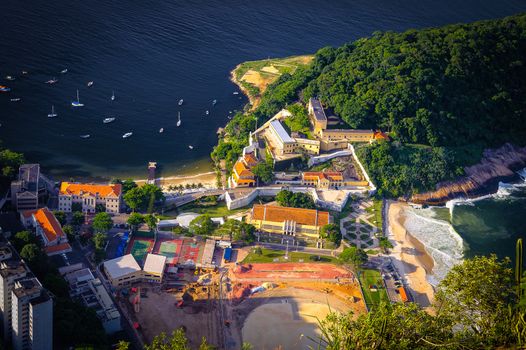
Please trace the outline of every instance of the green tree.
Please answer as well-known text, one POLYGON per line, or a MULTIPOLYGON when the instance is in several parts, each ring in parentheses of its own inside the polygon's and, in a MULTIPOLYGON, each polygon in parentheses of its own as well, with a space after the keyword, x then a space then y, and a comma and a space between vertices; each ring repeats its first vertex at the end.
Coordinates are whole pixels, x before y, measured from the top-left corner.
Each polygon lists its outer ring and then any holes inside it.
POLYGON ((232 240, 237 241, 242 241, 248 243, 254 242, 255 238, 255 228, 253 225, 233 219, 229 219, 220 227, 230 233, 232 240))
POLYGON ((13 179, 16 175, 20 166, 24 164, 25 160, 23 154, 21 153, 14 152, 8 149, 0 150, 0 165, 3 176, 13 179))
POLYGON ((36 236, 32 233, 28 231, 21 231, 17 233, 16 233, 13 239, 12 238, 12 242, 16 249, 20 252, 22 248, 26 245, 31 244, 38 244, 38 240, 36 236))
POLYGON ((379 246, 385 254, 386 253, 387 253, 389 249, 391 249, 393 248, 393 244, 391 243, 387 237, 383 236, 379 238, 379 246))
POLYGON ((116 350, 128 350, 130 345, 130 343, 122 340, 120 340, 117 344, 116 350))
POLYGON ((207 236, 211 234, 213 231, 215 226, 209 215, 204 214, 206 215, 201 215, 197 217, 191 221, 189 227, 189 231, 195 235, 207 236))
MULTIPOLYGON (((145 345, 145 350, 191 350, 188 340, 183 329, 180 328, 173 331, 172 335, 169 337, 163 332, 156 336, 153 340, 150 345, 145 345)), ((203 337, 200 345, 198 349, 201 350, 211 350, 214 348, 207 343, 205 338, 203 337)))
POLYGON ((269 183, 273 181, 274 177, 273 170, 273 166, 266 163, 259 163, 253 167, 252 171, 259 179, 265 183, 269 183))
POLYGON ((440 283, 436 295, 436 299, 440 306, 441 315, 450 319, 457 329, 456 335, 470 341, 473 346, 480 348, 513 343, 512 334, 509 328, 511 323, 509 306, 515 304, 516 296, 514 292, 514 278, 509 259, 500 260, 494 255, 489 256, 480 256, 464 260, 461 264, 454 266, 440 283))
POLYGON ((132 179, 130 179, 122 180, 117 178, 117 179, 112 180, 112 183, 115 184, 121 184, 122 186, 122 193, 124 194, 128 192, 130 190, 138 186, 137 185, 132 179))
POLYGON ((134 211, 139 210, 144 207, 146 201, 145 196, 143 191, 140 187, 136 187, 131 189, 124 194, 123 198, 127 206, 134 211))
POLYGON ((100 233, 107 233, 113 226, 113 221, 110 215, 111 214, 109 214, 105 212, 101 212, 101 213, 96 214, 94 218, 93 219, 92 226, 95 232, 100 233))
POLYGON ((69 241, 71 241, 75 238, 74 233, 74 231, 73 226, 69 225, 64 225, 63 227, 63 231, 66 235, 69 241))
POLYGON ((306 208, 310 209, 314 209, 315 205, 313 200, 311 196, 305 193, 297 192, 299 193, 294 193, 288 190, 282 190, 276 194, 276 200, 279 205, 287 207, 306 208))
POLYGON ((99 250, 103 249, 105 245, 107 239, 106 235, 100 232, 98 232, 93 235, 92 240, 96 249, 99 250))
POLYGON ((144 219, 150 230, 150 231, 154 231, 156 229, 158 220, 154 215, 150 214, 149 214, 145 216, 144 219))
POLYGON ((346 247, 339 256, 338 258, 342 263, 346 263, 352 265, 355 270, 360 269, 363 264, 367 262, 368 258, 367 254, 363 249, 352 246, 350 247, 346 247))
POLYGON ((55 211, 53 213, 55 217, 62 227, 63 226, 66 224, 67 219, 66 214, 62 211, 55 211))
POLYGON ((341 241, 342 237, 339 226, 337 224, 331 223, 333 224, 328 224, 323 226, 320 231, 320 237, 334 243, 334 244, 339 245, 341 241))
POLYGON ((144 216, 139 213, 134 212, 129 215, 127 222, 130 225, 132 232, 136 232, 138 228, 139 225, 145 222, 145 220, 144 216))
POLYGON ((29 264, 32 265, 37 263, 41 258, 41 250, 37 244, 32 243, 24 245, 20 252, 20 256, 29 264))
POLYGON ((82 212, 78 211, 74 211, 72 215, 72 218, 71 222, 73 226, 80 226, 84 223, 85 219, 84 215, 82 212))

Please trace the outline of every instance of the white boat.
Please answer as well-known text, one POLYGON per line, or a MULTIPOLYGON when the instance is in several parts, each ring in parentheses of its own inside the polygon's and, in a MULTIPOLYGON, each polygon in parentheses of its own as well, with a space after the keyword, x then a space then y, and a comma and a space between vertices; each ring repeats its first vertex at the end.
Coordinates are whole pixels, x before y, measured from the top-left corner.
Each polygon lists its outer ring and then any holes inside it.
POLYGON ((206 110, 205 114, 208 115, 209 115, 209 110, 206 110))
POLYGON ((90 134, 86 134, 84 135, 80 135, 80 139, 81 138, 85 139, 90 138, 91 135, 90 134))
POLYGON ((114 101, 115 99, 115 95, 113 90, 112 92, 111 101, 114 101))
POLYGON ((164 128, 160 128, 159 133, 163 133, 164 132, 164 128))
POLYGON ((64 69, 60 72, 62 74, 66 74, 68 71, 68 69, 64 69))
POLYGON ((132 136, 133 134, 132 132, 128 132, 126 133, 121 137, 123 138, 127 138, 132 136))
POLYGON ((177 125, 178 128, 181 124, 180 112, 178 112, 178 120, 176 125, 177 125))
POLYGON ((54 76, 53 78, 45 82, 47 84, 54 84, 58 82, 58 78, 57 80, 54 76))
POLYGON ((77 99, 76 101, 72 101, 71 104, 74 107, 82 107, 85 105, 81 103, 80 104, 79 95, 79 91, 77 88, 77 99))
POLYGON ((29 73, 26 71, 22 71, 23 76, 24 75, 27 75, 29 73))
POLYGON ((181 106, 184 102, 183 98, 182 100, 181 98, 178 103, 179 106, 181 106))
POLYGON ((215 106, 217 104, 217 100, 215 99, 212 101, 212 105, 215 106))
POLYGON ((21 101, 21 98, 11 98, 10 101, 13 102, 17 102, 21 101))
POLYGON ((105 124, 110 123, 114 121, 115 121, 116 118, 114 117, 109 117, 104 119, 103 118, 103 123, 105 124))
POLYGON ((192 150, 194 147, 191 145, 187 146, 190 147, 188 148, 192 150))
POLYGON ((232 93, 234 94, 232 95, 237 95, 240 93, 236 91, 232 93))
POLYGON ((94 82, 93 81, 89 81, 87 84, 87 87, 89 87, 93 86, 94 82))
POLYGON ((52 110, 50 114, 48 114, 48 118, 53 118, 59 116, 55 113, 54 106, 53 104, 52 106, 52 110))
POLYGON ((14 81, 16 78, 12 76, 9 75, 4 78, 9 81, 14 81))

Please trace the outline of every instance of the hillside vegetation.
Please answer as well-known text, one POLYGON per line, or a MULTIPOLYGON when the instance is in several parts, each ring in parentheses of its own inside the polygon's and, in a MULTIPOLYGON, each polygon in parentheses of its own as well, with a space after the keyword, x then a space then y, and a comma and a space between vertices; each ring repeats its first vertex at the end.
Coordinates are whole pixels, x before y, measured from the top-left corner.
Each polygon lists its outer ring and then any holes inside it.
POLYGON ((257 109, 249 114, 236 116, 226 128, 226 139, 220 141, 219 148, 225 148, 224 142, 228 143, 227 151, 237 152, 257 119, 259 125, 288 104, 300 100, 304 102, 315 95, 327 106, 332 108, 350 127, 382 129, 391 132, 395 146, 362 149, 362 155, 369 170, 374 169, 373 179, 379 184, 380 192, 389 195, 407 194, 432 188, 437 182, 462 174, 463 166, 477 162, 484 147, 498 146, 506 142, 524 144, 526 139, 526 65, 526 13, 501 19, 418 30, 409 30, 403 33, 375 32, 371 37, 358 40, 338 48, 325 47, 317 52, 311 65, 297 68, 294 74, 282 74, 278 80, 267 88, 257 109), (430 159, 439 163, 441 168, 425 180, 420 165, 430 159), (242 136, 232 141, 228 135, 242 136), (397 182, 405 174, 411 175, 397 182), (391 182, 390 189, 383 185, 391 182))

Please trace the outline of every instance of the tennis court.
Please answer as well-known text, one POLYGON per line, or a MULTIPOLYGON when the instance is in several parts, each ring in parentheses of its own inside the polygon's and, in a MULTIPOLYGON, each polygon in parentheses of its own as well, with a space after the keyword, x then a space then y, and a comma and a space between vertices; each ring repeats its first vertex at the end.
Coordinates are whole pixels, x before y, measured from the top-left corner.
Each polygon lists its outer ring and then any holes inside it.
POLYGON ((144 261, 146 256, 150 250, 151 245, 152 247, 153 240, 146 240, 134 238, 132 243, 131 245, 130 252, 139 263, 139 264, 144 261))
POLYGON ((203 249, 204 245, 200 245, 195 243, 191 243, 187 241, 188 242, 185 242, 181 250, 181 252, 179 260, 179 264, 187 264, 191 262, 195 264, 200 262, 203 249))

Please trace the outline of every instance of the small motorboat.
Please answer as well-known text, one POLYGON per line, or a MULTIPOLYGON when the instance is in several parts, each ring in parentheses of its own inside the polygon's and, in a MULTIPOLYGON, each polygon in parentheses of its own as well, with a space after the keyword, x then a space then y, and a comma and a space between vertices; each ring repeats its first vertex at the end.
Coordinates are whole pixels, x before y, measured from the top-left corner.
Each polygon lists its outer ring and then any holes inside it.
POLYGON ((236 91, 232 93, 234 94, 232 95, 237 95, 240 93, 236 91))
POLYGON ((22 71, 23 76, 24 75, 27 75, 29 73, 26 71, 22 71))
POLYGON ((128 132, 126 133, 122 136, 123 140, 124 138, 128 138, 132 136, 133 134, 132 132, 128 132))
POLYGON ((109 117, 104 119, 103 118, 103 123, 105 124, 110 123, 114 121, 115 121, 116 118, 114 117, 109 117))
POLYGON ((60 72, 62 74, 66 74, 68 71, 68 69, 64 69, 60 72))
POLYGON ((72 101, 71 104, 74 107, 82 107, 85 105, 81 103, 80 104, 79 95, 79 91, 77 88, 77 99, 76 101, 72 101))
POLYGON ((159 133, 163 133, 164 132, 164 128, 160 128, 159 133))
POLYGON ((209 115, 209 110, 206 110, 205 114, 208 115, 209 115))
POLYGON ((179 106, 181 106, 184 102, 183 98, 182 100, 181 98, 178 103, 179 106))
POLYGON ((21 98, 11 98, 10 101, 13 102, 17 102, 21 101, 21 98))
POLYGON ((8 92, 12 90, 9 88, 10 87, 0 85, 0 92, 8 92))
POLYGON ((187 147, 191 150, 195 148, 191 145, 190 145, 187 147))
POLYGON ((212 101, 212 105, 215 106, 217 104, 217 100, 215 99, 212 101))
POLYGON ((45 82, 47 84, 54 84, 58 82, 58 78, 57 80, 54 76, 53 78, 45 82))
POLYGON ((85 135, 80 135, 80 138, 85 139, 91 138, 89 137, 92 135, 88 134, 83 134, 85 135))
POLYGON ((53 118, 59 116, 55 113, 54 106, 53 104, 52 106, 52 110, 50 114, 48 114, 48 118, 53 118))
POLYGON ((115 99, 115 95, 113 90, 112 92, 111 101, 114 101, 115 99))
POLYGON ((93 81, 89 81, 87 84, 87 87, 89 87, 93 86, 94 82, 93 81))
POLYGON ((178 120, 176 125, 178 128, 181 124, 180 112, 178 112, 178 120))
POLYGON ((4 78, 9 81, 14 81, 16 78, 12 76, 9 75, 4 78))

